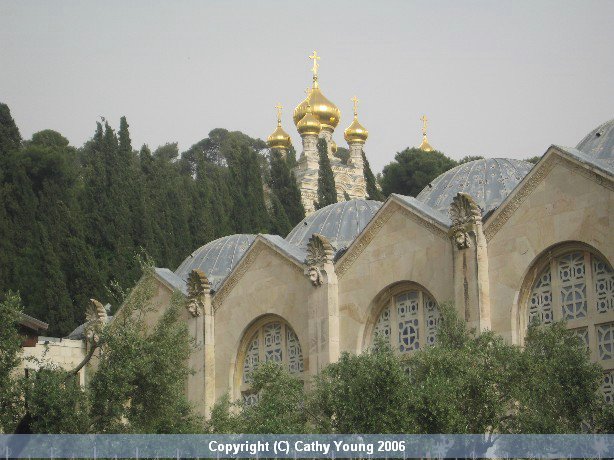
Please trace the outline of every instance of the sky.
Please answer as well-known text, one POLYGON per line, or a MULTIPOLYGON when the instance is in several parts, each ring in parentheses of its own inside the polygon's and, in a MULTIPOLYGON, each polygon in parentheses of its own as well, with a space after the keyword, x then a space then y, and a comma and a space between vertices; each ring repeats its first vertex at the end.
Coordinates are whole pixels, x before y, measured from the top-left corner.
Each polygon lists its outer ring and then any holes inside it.
POLYGON ((292 110, 300 103, 311 80, 311 51, 321 54, 319 73, 320 90, 343 112, 333 138, 339 146, 346 146, 342 131, 352 122, 352 95, 359 97, 359 120, 370 131, 365 150, 375 172, 393 160, 396 152, 421 143, 421 115, 429 117, 429 144, 453 158, 475 155, 521 159, 543 154, 551 144, 574 147, 591 129, 614 117, 614 1, 435 1, 204 1, 56 1, 0 0, 0 101, 8 104, 24 139, 43 129, 56 129, 78 147, 91 137, 102 115, 117 129, 121 115, 127 117, 134 148, 178 142, 181 152, 202 139, 214 128, 236 129, 264 140, 276 127, 276 103, 285 106, 282 123, 299 152, 302 142, 292 122, 292 110))

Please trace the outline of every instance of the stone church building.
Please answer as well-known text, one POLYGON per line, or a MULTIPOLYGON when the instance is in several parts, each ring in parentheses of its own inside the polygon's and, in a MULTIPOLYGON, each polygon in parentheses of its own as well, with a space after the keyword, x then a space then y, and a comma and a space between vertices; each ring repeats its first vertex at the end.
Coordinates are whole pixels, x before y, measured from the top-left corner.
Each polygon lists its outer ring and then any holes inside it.
MULTIPOLYGON (((439 320, 438 305, 450 301, 467 324, 481 331, 493 330, 510 343, 522 345, 529 322, 536 318, 545 324, 564 319, 590 351, 591 359, 604 367, 602 390, 607 401, 614 402, 614 141, 614 119, 597 127, 573 148, 551 145, 535 165, 514 159, 488 158, 461 164, 433 180, 416 198, 393 194, 384 203, 365 200, 361 153, 367 134, 355 117, 346 134, 350 149, 350 160, 336 176, 340 202, 312 212, 286 236, 242 234, 227 236, 195 249, 176 270, 155 268, 156 294, 151 300, 152 320, 161 314, 175 291, 190 299, 183 316, 196 343, 190 362, 194 372, 186 384, 187 395, 201 413, 207 414, 218 397, 226 393, 249 402, 258 398, 250 389, 250 375, 261 361, 277 361, 306 382, 345 351, 358 354, 370 346, 377 334, 386 336, 397 353, 411 353, 434 344, 439 320), (344 201, 343 191, 353 199, 344 201)), ((315 71, 314 86, 293 115, 304 144, 296 173, 306 205, 313 204, 315 143, 319 137, 329 138, 339 118, 319 90, 315 71)), ((68 339, 82 340, 84 327, 80 327, 68 339)), ((273 136, 268 143, 275 148, 284 148, 273 136)))
POLYGON ((588 348, 592 359, 604 367, 602 390, 609 401, 614 401, 614 179, 614 119, 594 129, 574 148, 551 145, 536 165, 513 159, 483 159, 462 164, 436 178, 416 198, 392 194, 384 203, 359 199, 340 202, 311 213, 286 236, 241 234, 223 237, 194 250, 176 270, 156 268, 157 293, 151 303, 161 312, 177 290, 191 299, 184 317, 198 345, 191 362, 196 372, 186 385, 187 396, 206 414, 217 398, 229 391, 232 397, 253 401, 249 378, 258 363, 272 360, 282 363, 290 372, 307 381, 344 351, 359 353, 371 345, 376 334, 383 334, 398 353, 411 353, 434 344, 439 317, 438 304, 451 301, 470 327, 497 332, 511 343, 522 344, 528 323, 535 317, 545 324, 564 319, 588 348))

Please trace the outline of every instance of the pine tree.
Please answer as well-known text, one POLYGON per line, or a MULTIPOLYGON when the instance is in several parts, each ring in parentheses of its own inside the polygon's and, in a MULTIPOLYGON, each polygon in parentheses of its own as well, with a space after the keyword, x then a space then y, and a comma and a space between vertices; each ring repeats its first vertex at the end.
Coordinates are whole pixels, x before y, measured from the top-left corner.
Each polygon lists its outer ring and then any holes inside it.
MULTIPOLYGON (((291 225, 294 226, 300 222, 305 216, 305 212, 301 200, 300 192, 294 174, 290 169, 287 162, 278 150, 272 150, 270 156, 270 178, 269 185, 273 193, 279 200, 291 225)), ((280 235, 285 236, 285 234, 279 233, 280 235)))
POLYGON ((318 189, 318 201, 316 205, 317 210, 324 207, 337 202, 337 196, 333 173, 327 151, 327 145, 325 139, 319 139, 317 144, 319 156, 319 166, 318 189))
POLYGON ((365 179, 366 185, 367 199, 372 200, 383 201, 384 197, 381 191, 377 188, 377 184, 376 179, 370 167, 370 165, 364 152, 362 150, 363 166, 363 171, 365 179))

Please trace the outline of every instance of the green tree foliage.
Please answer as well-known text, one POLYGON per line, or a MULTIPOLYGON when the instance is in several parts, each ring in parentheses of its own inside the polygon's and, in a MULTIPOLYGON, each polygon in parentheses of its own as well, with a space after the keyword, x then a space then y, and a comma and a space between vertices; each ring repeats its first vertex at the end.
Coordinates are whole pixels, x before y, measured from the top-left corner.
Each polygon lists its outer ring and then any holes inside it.
POLYGON ((396 154, 395 160, 384 167, 382 174, 381 184, 384 197, 394 193, 411 196, 415 196, 427 185, 434 179, 441 174, 457 165, 455 161, 447 157, 442 153, 437 151, 425 152, 416 148, 410 148, 396 154))
POLYGON ((334 177, 327 151, 327 142, 323 139, 318 139, 317 145, 319 156, 318 199, 318 201, 315 208, 320 209, 324 207, 337 202, 337 195, 335 186, 334 177))
MULTIPOLYGON (((294 174, 290 169, 287 163, 278 150, 272 150, 270 156, 270 176, 269 185, 272 192, 280 202, 291 226, 290 229, 301 221, 305 216, 305 212, 301 200, 300 192, 294 174)), ((277 233, 284 237, 287 233, 277 233)))
POLYGON ((11 115, 9 107, 5 103, 0 103, 0 156, 8 152, 16 150, 19 148, 21 141, 21 136, 17 126, 11 115))
POLYGON ((180 317, 186 301, 184 296, 176 293, 156 324, 148 327, 144 320, 156 288, 152 267, 145 266, 143 279, 130 293, 118 314, 100 333, 101 352, 96 356, 98 361, 92 379, 84 389, 75 378, 75 370, 66 371, 41 362, 33 363, 38 370, 26 376, 17 375, 14 371, 19 362, 19 339, 15 322, 20 308, 18 296, 10 294, 0 305, 0 318, 5 326, 0 333, 0 377, 2 385, 0 389, 0 429, 7 433, 16 430, 22 433, 195 433, 203 431, 203 420, 195 415, 184 394, 185 382, 191 371, 186 362, 193 348, 185 322, 180 317))
POLYGON ((342 164, 347 165, 350 157, 350 153, 348 149, 343 147, 338 147, 336 153, 335 151, 334 156, 340 159, 342 164))
POLYGON ((452 307, 443 305, 441 311, 443 319, 438 334, 437 344, 407 356, 399 355, 390 348, 387 341, 377 338, 373 348, 359 355, 343 353, 338 362, 329 365, 315 379, 312 390, 305 392, 280 368, 270 364, 258 368, 252 388, 261 396, 256 404, 240 411, 232 410, 235 405, 226 397, 217 403, 209 428, 213 432, 267 432, 370 433, 511 433, 579 433, 583 421, 588 421, 595 432, 608 432, 614 424, 612 408, 604 402, 598 390, 601 373, 600 366, 590 363, 587 351, 574 334, 560 323, 547 327, 531 325, 524 348, 508 344, 499 336, 489 331, 478 335, 467 329, 464 321, 458 317, 452 307))
POLYGON ((481 156, 474 156, 468 155, 463 157, 458 161, 458 165, 473 161, 483 159, 485 158, 481 156))
POLYGON ((18 324, 19 314, 21 310, 21 300, 18 295, 8 292, 5 297, 0 303, 0 343, 0 433, 5 432, 16 423, 15 416, 21 403, 20 402, 19 394, 16 390, 15 386, 12 381, 12 374, 14 369, 18 366, 21 361, 20 353, 21 349, 21 339, 18 333, 18 324))
POLYGON ((541 158, 543 156, 535 156, 527 158, 524 161, 534 164, 538 164, 537 163, 541 158))
POLYGON ((382 193, 377 186, 376 179, 370 167, 370 165, 364 151, 362 152, 363 164, 363 171, 365 179, 366 185, 367 199, 371 200, 382 201, 385 199, 382 193))
POLYGON ((278 363, 270 361, 259 366, 252 375, 252 390, 258 394, 258 403, 254 405, 248 405, 242 402, 232 402, 227 394, 218 400, 212 411, 212 415, 206 426, 207 431, 211 433, 250 433, 261 434, 306 433, 310 432, 306 408, 306 397, 302 381, 291 375, 278 363))

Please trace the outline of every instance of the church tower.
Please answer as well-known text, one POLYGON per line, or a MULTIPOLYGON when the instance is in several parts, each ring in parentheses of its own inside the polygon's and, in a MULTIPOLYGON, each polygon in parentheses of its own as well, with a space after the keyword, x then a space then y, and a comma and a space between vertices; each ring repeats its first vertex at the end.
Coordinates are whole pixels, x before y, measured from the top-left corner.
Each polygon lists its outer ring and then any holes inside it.
POLYGON ((320 88, 318 77, 319 62, 320 57, 315 50, 309 58, 313 60, 312 74, 313 78, 312 86, 307 89, 305 99, 294 109, 293 120, 302 139, 303 149, 294 170, 301 193, 302 201, 308 215, 315 210, 315 202, 317 198, 319 166, 319 156, 317 148, 317 139, 325 139, 327 146, 336 188, 338 201, 344 201, 346 197, 366 199, 366 183, 364 177, 362 155, 362 147, 368 135, 367 131, 358 123, 356 111, 357 105, 357 98, 354 102, 355 106, 355 113, 354 122, 349 126, 350 137, 345 136, 350 148, 350 157, 346 164, 336 156, 337 146, 333 138, 334 131, 340 121, 341 113, 338 107, 324 96, 320 88))

